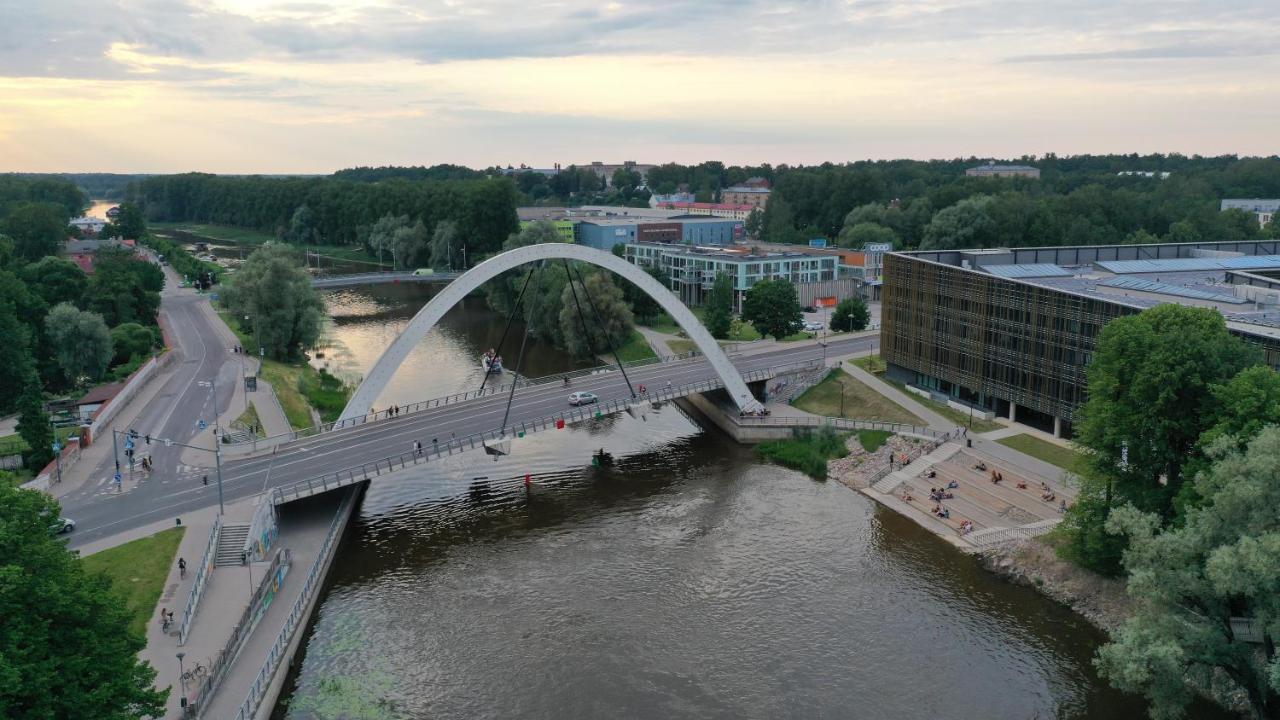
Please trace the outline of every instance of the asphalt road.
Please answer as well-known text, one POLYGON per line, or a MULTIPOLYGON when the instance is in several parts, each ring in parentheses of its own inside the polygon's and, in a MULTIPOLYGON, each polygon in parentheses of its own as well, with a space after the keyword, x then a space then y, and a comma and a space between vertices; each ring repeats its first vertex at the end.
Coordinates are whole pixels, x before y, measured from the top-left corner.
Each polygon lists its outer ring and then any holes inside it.
MULTIPOLYGON (((223 488, 226 503, 254 495, 272 487, 289 484, 412 450, 415 440, 430 448, 433 438, 463 437, 500 426, 508 397, 502 393, 282 444, 276 454, 223 462, 223 488)), ((217 503, 217 490, 212 469, 163 478, 176 461, 176 448, 157 451, 157 477, 121 494, 106 486, 64 499, 64 513, 78 522, 70 543, 75 546, 217 503), (211 483, 204 487, 199 476, 207 471, 211 483)), ((591 391, 605 401, 630 396, 621 374, 615 371, 576 378, 568 390, 558 382, 517 390, 508 424, 554 415, 568 407, 567 396, 572 391, 591 391)), ((179 372, 159 398, 178 396, 177 402, 157 402, 147 411, 160 416, 161 425, 172 430, 193 429, 201 409, 199 396, 181 390, 203 374, 212 374, 216 360, 192 363, 192 373, 179 372)), ((668 381, 678 385, 709 379, 715 375, 707 361, 698 358, 628 370, 632 383, 659 389, 668 381)), ((743 372, 823 357, 821 346, 783 346, 773 350, 734 356, 735 365, 743 372)), ((878 338, 873 336, 830 341, 827 352, 831 357, 875 348, 878 338)), ((214 333, 194 317, 186 330, 206 339, 214 333)), ((141 433, 153 426, 139 420, 136 425, 141 433)), ((193 336, 180 337, 184 350, 193 336)))

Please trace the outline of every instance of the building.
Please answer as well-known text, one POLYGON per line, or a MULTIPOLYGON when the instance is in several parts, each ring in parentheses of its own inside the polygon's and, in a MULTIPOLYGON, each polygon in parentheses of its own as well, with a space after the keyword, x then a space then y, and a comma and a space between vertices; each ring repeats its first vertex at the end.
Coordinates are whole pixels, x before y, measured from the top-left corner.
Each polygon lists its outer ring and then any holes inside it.
POLYGON ((964 174, 971 177, 1025 177, 1035 179, 1040 178, 1040 169, 1024 165, 998 165, 990 161, 988 164, 967 169, 964 174))
POLYGON ((1266 225, 1271 222, 1280 210, 1280 199, 1222 199, 1220 210, 1239 209, 1254 213, 1258 220, 1260 226, 1266 225))
POLYGON ((696 200, 695 194, 690 192, 678 192, 669 194, 651 194, 649 202, 650 207, 659 207, 669 203, 692 202, 696 200))
POLYGON ((69 225, 78 229, 83 234, 90 237, 95 236, 106 226, 107 221, 96 217, 79 217, 70 220, 69 225))
POLYGON ((651 203, 653 207, 661 209, 675 210, 692 215, 707 215, 741 220, 745 220, 750 213, 756 206, 748 204, 709 203, 673 201, 655 204, 651 203))
POLYGON ((723 204, 738 205, 745 205, 762 209, 766 207, 771 191, 768 181, 761 178, 752 178, 744 183, 726 188, 722 191, 721 200, 723 204))
POLYGON ((626 246, 625 256, 628 261, 640 266, 661 268, 668 277, 671 290, 688 306, 701 305, 719 274, 729 274, 734 280, 734 307, 740 312, 745 293, 758 282, 769 279, 787 279, 796 285, 802 304, 820 304, 820 298, 807 298, 805 291, 819 291, 824 284, 831 287, 830 292, 834 294, 838 260, 835 256, 815 256, 797 252, 757 253, 744 248, 734 249, 642 243, 631 243, 626 246))
POLYGON ((1167 171, 1134 171, 1124 171, 1116 172, 1117 176, 1136 176, 1148 178, 1157 178, 1163 180, 1170 177, 1171 173, 1167 171))
MULTIPOLYGON (((888 244, 871 244, 860 250, 830 247, 826 248, 808 246, 762 243, 754 243, 752 248, 770 252, 795 252, 818 256, 833 256, 838 258, 837 277, 841 279, 852 279, 856 281, 856 293, 867 301, 879 301, 881 292, 883 268, 883 259, 885 254, 892 251, 892 246, 888 244)), ((840 300, 850 295, 842 294, 840 300)))
POLYGON ((744 222, 722 218, 686 216, 677 215, 666 217, 588 217, 578 220, 576 226, 576 241, 580 244, 611 252, 614 245, 641 242, 651 242, 696 245, 728 246, 738 241, 745 235, 744 222))
POLYGON ((1102 327, 1110 320, 1167 302, 1216 308, 1225 316, 1230 331, 1264 348, 1267 364, 1280 368, 1280 240, 1268 241, 1063 247, 888 253, 884 260, 881 350, 892 378, 933 393, 940 399, 965 404, 1068 437, 1078 408, 1086 399, 1085 371, 1102 327))
POLYGON ((578 167, 590 170, 598 176, 604 178, 607 186, 611 186, 614 173, 618 170, 623 169, 639 173, 643 182, 649 171, 656 165, 652 164, 641 164, 629 160, 619 164, 608 164, 595 160, 588 165, 578 167))

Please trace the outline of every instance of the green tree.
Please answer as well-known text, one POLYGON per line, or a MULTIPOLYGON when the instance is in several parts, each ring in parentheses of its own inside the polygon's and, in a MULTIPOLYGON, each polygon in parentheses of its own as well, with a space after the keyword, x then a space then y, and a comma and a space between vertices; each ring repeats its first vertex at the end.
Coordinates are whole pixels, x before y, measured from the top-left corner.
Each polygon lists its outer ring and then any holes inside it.
POLYGON ((86 720, 111 720, 164 715, 166 690, 154 690, 155 670, 137 657, 146 641, 128 630, 129 614, 124 602, 112 591, 108 578, 86 572, 76 554, 67 549, 64 542, 50 535, 49 528, 61 511, 56 501, 45 493, 0 484, 0 586, 0 662, 0 718, 76 718, 86 720))
POLYGON ((1242 690, 1256 719, 1273 717, 1280 706, 1280 656, 1276 656, 1274 641, 1280 622, 1280 575, 1276 561, 1280 551, 1280 428, 1269 426, 1242 453, 1225 440, 1209 450, 1214 464, 1194 481, 1204 504, 1188 511, 1183 524, 1161 531, 1162 517, 1128 506, 1114 510, 1107 523, 1108 531, 1126 534, 1130 545, 1123 558, 1129 577, 1127 591, 1135 601, 1135 613, 1099 652, 1096 663, 1102 675, 1118 688, 1147 696, 1153 718, 1180 718, 1199 689, 1212 689, 1221 701, 1231 696, 1218 680, 1225 676, 1229 690, 1242 690), (1239 634, 1231 620, 1236 617, 1252 620, 1257 636, 1239 634))
POLYGON ((291 244, 300 245, 314 244, 318 242, 318 232, 315 226, 314 212, 305 204, 297 207, 292 214, 287 232, 284 239, 291 244))
POLYGON ((866 328, 869 322, 869 311, 865 302, 859 297, 850 297, 840 302, 831 318, 830 329, 834 331, 860 331, 866 328))
POLYGON ((1222 437, 1233 437, 1241 449, 1267 425, 1280 424, 1280 374, 1265 365, 1259 365, 1244 369, 1224 384, 1214 385, 1211 389, 1214 407, 1214 424, 1201 437, 1199 443, 1202 447, 1208 447, 1222 437))
POLYGON ((837 239, 837 244, 843 247, 860 249, 875 243, 887 243, 892 247, 898 247, 900 243, 895 232, 887 227, 871 223, 860 223, 842 229, 837 239))
MULTIPOLYGON (((459 240, 457 223, 449 220, 443 220, 436 223, 430 240, 429 261, 433 268, 447 267, 452 270, 455 262, 453 256, 459 240)), ((460 263, 461 256, 457 259, 460 263)))
POLYGON ((802 327, 802 312, 794 285, 790 281, 783 279, 759 281, 747 291, 743 304, 742 320, 750 323, 763 336, 772 336, 776 339, 781 339, 800 331, 802 327))
POLYGON ((160 292, 164 286, 164 272, 153 264, 140 259, 132 253, 124 249, 104 248, 97 252, 94 267, 95 271, 89 281, 85 296, 88 309, 100 314, 110 327, 126 322, 137 322, 154 326, 160 303, 160 292))
POLYGON ((392 236, 391 247, 395 266, 401 268, 409 268, 415 266, 420 255, 427 250, 430 238, 424 223, 419 220, 411 225, 407 225, 396 229, 392 236))
POLYGON ((22 270, 21 276, 28 286, 51 306, 64 302, 79 304, 83 298, 89 279, 77 264, 67 259, 49 256, 28 265, 22 270))
POLYGON ((394 266, 395 260, 395 246, 397 234, 411 226, 409 216, 403 215, 398 216, 388 213, 378 220, 370 229, 367 241, 370 247, 377 255, 381 263, 384 253, 392 255, 394 266))
POLYGON ((921 250, 942 250, 986 247, 998 228, 989 213, 993 198, 986 196, 974 196, 960 201, 936 213, 924 231, 920 246, 921 250))
POLYGON ((1200 242, 1202 238, 1201 233, 1194 223, 1186 220, 1182 220, 1174 223, 1169 227, 1169 231, 1165 238, 1167 242, 1176 243, 1189 243, 1200 242))
POLYGON ((79 384, 83 378, 93 381, 98 380, 109 365, 114 353, 111 334, 101 316, 96 313, 80 310, 69 303, 60 303, 52 308, 45 319, 45 334, 57 366, 66 381, 72 384, 79 384))
POLYGON ((118 237, 126 239, 142 239, 146 234, 147 227, 144 213, 140 207, 133 203, 123 203, 118 206, 118 215, 99 233, 103 237, 118 237))
POLYGON ((155 343, 155 335, 151 329, 136 323, 125 323, 110 329, 113 351, 112 365, 126 363, 134 356, 142 356, 148 354, 155 343))
POLYGON ((64 209, 57 205, 45 203, 24 203, 14 208, 0 224, 0 231, 12 239, 18 256, 29 261, 34 261, 49 255, 56 255, 68 235, 68 225, 69 219, 64 209))
POLYGON ((309 276, 303 268, 294 249, 284 245, 269 243, 255 251, 224 287, 224 303, 238 316, 248 316, 256 343, 272 358, 283 360, 297 358, 305 347, 313 345, 319 337, 324 310, 324 305, 309 276))
POLYGON ((734 286, 732 274, 720 273, 716 278, 707 296, 705 308, 705 324, 709 332, 714 338, 721 339, 728 338, 733 318, 733 306, 734 286))
POLYGON ((764 211, 758 207, 754 207, 748 214, 744 223, 744 228, 747 235, 751 240, 759 239, 764 226, 764 211))
POLYGON ((762 222, 764 226, 763 239, 770 242, 779 243, 798 243, 805 240, 797 229, 795 223, 795 217, 790 205, 782 196, 771 197, 765 209, 762 222))
POLYGON ((600 355, 606 355, 610 346, 617 347, 627 342, 634 330, 633 313, 624 298, 622 290, 613 283, 609 273, 601 271, 590 274, 580 283, 576 278, 564 288, 561 294, 559 315, 562 334, 568 351, 579 358, 591 358, 593 351, 600 355))
POLYGON ((34 375, 29 375, 26 380, 24 389, 19 400, 20 417, 17 426, 18 433, 28 445, 30 449, 26 455, 25 460, 28 466, 38 471, 53 459, 52 445, 54 438, 50 418, 45 408, 43 395, 39 381, 34 375))
POLYGON ((0 385, 0 413, 6 414, 14 408, 24 390, 35 376, 34 364, 30 348, 31 336, 30 329, 18 320, 14 311, 13 305, 0 298, 0 338, 4 338, 0 345, 0 385))

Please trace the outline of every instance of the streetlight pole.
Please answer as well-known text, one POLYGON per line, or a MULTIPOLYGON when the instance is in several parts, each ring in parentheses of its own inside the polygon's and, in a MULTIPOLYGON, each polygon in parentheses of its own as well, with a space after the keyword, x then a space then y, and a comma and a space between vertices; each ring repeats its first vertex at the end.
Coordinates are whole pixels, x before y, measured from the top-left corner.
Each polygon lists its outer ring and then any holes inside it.
POLYGON ((224 514, 224 504, 223 481, 220 458, 220 452, 221 440, 219 436, 219 422, 216 401, 216 375, 208 382, 201 381, 197 383, 203 387, 205 386, 210 387, 213 397, 212 407, 215 418, 214 437, 214 448, 219 504, 219 515, 224 514))
POLYGON ((185 652, 180 651, 175 654, 179 662, 180 670, 180 682, 183 695, 183 699, 185 699, 187 690, 186 685, 185 673, 184 671, 183 660, 185 656, 185 652))

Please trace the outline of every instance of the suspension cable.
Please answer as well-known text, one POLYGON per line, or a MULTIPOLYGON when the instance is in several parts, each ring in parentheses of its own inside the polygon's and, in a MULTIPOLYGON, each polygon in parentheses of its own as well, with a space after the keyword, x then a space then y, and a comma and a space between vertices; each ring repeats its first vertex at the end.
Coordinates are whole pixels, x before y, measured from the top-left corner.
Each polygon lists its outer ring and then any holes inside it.
MULTIPOLYGON (((501 356, 501 349, 516 315, 520 308, 527 287, 536 267, 531 267, 520 290, 515 303, 510 313, 506 324, 495 351, 495 358, 501 356)), ((477 396, 481 396, 490 374, 486 366, 479 390, 477 392, 477 396)), ((512 377, 512 385, 514 386, 518 379, 518 373, 512 377)))
MULTIPOLYGON (((631 399, 636 399, 637 396, 629 378, 626 373, 625 368, 612 341, 609 331, 602 318, 583 281, 579 272, 579 279, 582 283, 584 288, 584 294, 588 303, 592 310, 597 322, 601 328, 604 335, 606 343, 615 359, 631 394, 631 399)), ((569 283, 572 287, 572 276, 569 283)))
MULTIPOLYGON (((514 398, 516 387, 516 383, 513 378, 511 385, 503 419, 499 427, 499 434, 505 437, 505 430, 514 398)), ((530 325, 526 321, 524 332, 518 353, 516 363, 516 375, 518 375, 522 366, 522 361, 529 335, 530 325)), ((539 289, 541 288, 542 282, 542 275, 539 275, 539 289)), ((541 267, 543 261, 534 267, 536 269, 541 267)), ((535 292, 535 298, 541 296, 537 290, 535 292)))

